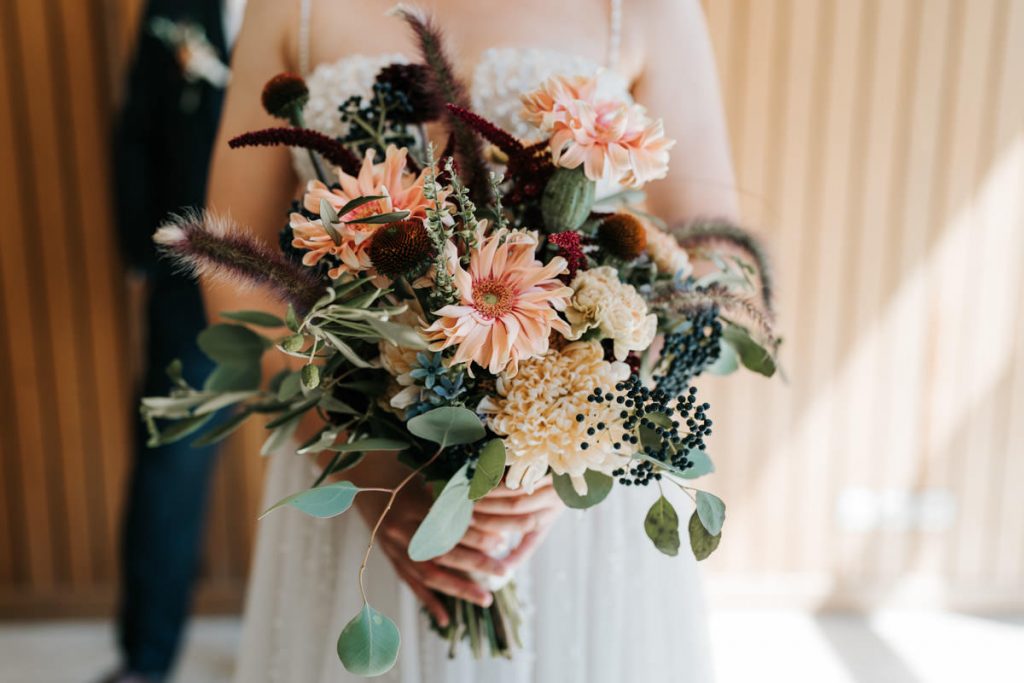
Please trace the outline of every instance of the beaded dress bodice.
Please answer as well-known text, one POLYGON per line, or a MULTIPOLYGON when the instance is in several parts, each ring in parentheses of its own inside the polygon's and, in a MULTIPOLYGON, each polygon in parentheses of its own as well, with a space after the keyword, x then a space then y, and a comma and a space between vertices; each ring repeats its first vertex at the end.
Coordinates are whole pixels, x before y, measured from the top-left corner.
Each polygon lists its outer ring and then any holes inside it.
MULTIPOLYGON (((473 110, 524 141, 536 141, 540 136, 539 130, 521 118, 521 95, 535 88, 551 76, 597 76, 599 93, 611 97, 629 99, 628 83, 623 76, 589 59, 542 48, 503 47, 485 49, 473 73, 470 85, 470 96, 473 110)), ((310 94, 305 111, 305 121, 308 126, 331 136, 343 136, 348 132, 347 125, 340 120, 338 108, 349 96, 358 95, 368 99, 377 73, 391 63, 408 63, 411 59, 400 53, 386 53, 377 55, 350 55, 335 62, 317 65, 306 78, 310 94)), ((293 150, 293 161, 298 175, 305 180, 315 176, 307 155, 300 150, 293 150)))

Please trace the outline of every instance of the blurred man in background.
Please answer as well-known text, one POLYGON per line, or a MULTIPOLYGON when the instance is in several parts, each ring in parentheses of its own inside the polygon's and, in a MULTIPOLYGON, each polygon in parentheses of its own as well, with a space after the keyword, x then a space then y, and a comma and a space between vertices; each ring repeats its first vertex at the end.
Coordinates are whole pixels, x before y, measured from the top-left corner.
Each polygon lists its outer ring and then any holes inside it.
MULTIPOLYGON (((115 163, 118 221, 124 256, 136 280, 141 279, 145 290, 142 325, 145 342, 142 395, 165 395, 171 387, 166 370, 173 360, 181 359, 189 383, 200 385, 212 366, 195 344, 196 335, 207 325, 198 286, 190 277, 172 272, 170 265, 157 258, 150 236, 169 212, 203 205, 209 159, 218 124, 228 74, 228 53, 240 24, 245 0, 149 0, 144 11, 123 110, 115 134, 115 163)), ((107 680, 123 682, 163 681, 175 660, 188 614, 201 545, 207 493, 216 452, 213 447, 194 448, 184 441, 156 448, 147 448, 145 431, 139 425, 126 505, 122 544, 122 590, 118 629, 122 660, 121 669, 107 680)))

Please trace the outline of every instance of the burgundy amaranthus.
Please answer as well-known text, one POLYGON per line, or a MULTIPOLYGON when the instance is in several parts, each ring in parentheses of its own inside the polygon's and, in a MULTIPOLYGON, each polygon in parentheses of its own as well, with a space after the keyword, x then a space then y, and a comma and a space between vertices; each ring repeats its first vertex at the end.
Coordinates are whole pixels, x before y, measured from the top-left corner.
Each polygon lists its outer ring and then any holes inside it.
POLYGON ((163 253, 169 256, 183 269, 197 277, 208 276, 254 286, 265 286, 274 291, 281 300, 292 304, 300 314, 307 312, 323 293, 324 287, 310 269, 288 260, 279 252, 239 230, 230 220, 210 213, 191 211, 160 227, 152 237, 163 253))
POLYGON ((280 127, 266 129, 245 133, 231 139, 228 144, 232 149, 244 147, 261 146, 286 146, 302 148, 319 153, 328 162, 339 167, 349 175, 357 175, 361 164, 360 160, 347 148, 339 142, 314 130, 303 128, 288 128, 280 127))
POLYGON ((539 196, 555 167, 552 163, 547 141, 526 145, 487 119, 463 107, 448 103, 446 107, 451 114, 462 121, 483 138, 499 149, 508 158, 507 171, 514 183, 508 198, 514 203, 539 196))
POLYGON ((559 277, 567 283, 572 281, 578 271, 586 267, 587 259, 583 251, 580 233, 573 231, 566 231, 548 235, 547 240, 552 244, 556 246, 558 251, 557 255, 563 257, 567 262, 568 272, 559 277))

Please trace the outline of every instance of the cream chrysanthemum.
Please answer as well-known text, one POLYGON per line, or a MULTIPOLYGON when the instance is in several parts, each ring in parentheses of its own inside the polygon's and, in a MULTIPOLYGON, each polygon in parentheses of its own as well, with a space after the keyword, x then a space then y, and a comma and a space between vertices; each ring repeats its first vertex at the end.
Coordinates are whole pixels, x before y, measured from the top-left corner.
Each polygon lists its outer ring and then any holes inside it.
POLYGON ((587 400, 597 387, 609 392, 618 383, 628 378, 630 371, 626 363, 606 361, 600 342, 576 342, 545 356, 522 361, 515 377, 498 377, 497 396, 485 398, 478 409, 487 416, 490 429, 504 438, 509 465, 506 483, 509 488, 523 487, 530 491, 548 471, 570 476, 574 487, 581 495, 586 493, 584 474, 588 469, 608 473, 623 465, 631 454, 619 414, 622 407, 613 402, 595 403, 587 400), (588 436, 590 428, 596 432, 588 436))
POLYGON ((570 284, 574 292, 566 309, 566 316, 572 328, 572 339, 578 339, 590 329, 597 328, 602 338, 608 338, 613 341, 615 359, 624 360, 630 351, 643 351, 651 345, 657 331, 657 315, 649 313, 646 303, 633 286, 620 282, 616 269, 608 265, 580 272, 570 284))
POLYGON ((646 250, 660 272, 667 273, 676 277, 684 278, 690 275, 693 270, 687 251, 681 247, 676 239, 671 235, 649 224, 645 224, 647 239, 646 250))

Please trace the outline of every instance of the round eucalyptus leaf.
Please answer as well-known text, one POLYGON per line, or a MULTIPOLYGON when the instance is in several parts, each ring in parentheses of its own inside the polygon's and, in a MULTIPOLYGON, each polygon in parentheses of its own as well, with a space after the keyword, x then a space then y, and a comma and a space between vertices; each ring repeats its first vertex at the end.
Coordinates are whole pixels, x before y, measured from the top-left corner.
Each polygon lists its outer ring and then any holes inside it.
POLYGON ((587 470, 584 474, 584 480, 587 486, 587 494, 580 495, 574 487, 571 478, 567 475, 553 475, 553 484, 556 492, 564 503, 570 508, 581 509, 592 507, 605 499, 611 490, 614 482, 611 476, 592 470, 587 470))
POLYGON ((469 482, 466 476, 467 465, 463 465, 447 483, 412 537, 408 549, 409 558, 417 562, 427 561, 445 554, 457 545, 462 538, 471 521, 474 502, 468 498, 469 482))
POLYGON ((296 493, 281 500, 262 514, 261 518, 273 511, 285 506, 291 506, 311 516, 319 518, 328 518, 341 514, 349 509, 360 489, 348 481, 338 481, 296 493))
POLYGON ((409 432, 416 436, 438 444, 444 447, 475 442, 485 435, 484 426, 475 413, 467 408, 446 406, 434 409, 413 418, 406 425, 409 432))
POLYGON ((743 365, 753 371, 768 377, 772 376, 776 370, 776 363, 771 353, 760 345, 752 338, 747 330, 737 325, 728 324, 723 331, 723 338, 733 346, 738 354, 743 365))
POLYGON ((469 499, 478 500, 495 488, 500 482, 505 471, 506 457, 504 442, 497 438, 488 442, 481 450, 469 488, 469 499))
POLYGON ((723 526, 725 517, 725 505, 723 501, 715 495, 702 491, 697 491, 696 498, 696 511, 702 524, 712 536, 719 535, 723 526))
POLYGON ((679 529, 679 520, 676 510, 664 496, 660 496, 649 510, 644 521, 644 527, 645 531, 658 550, 669 556, 677 556, 680 544, 679 529))
POLYGON ((695 557, 699 562, 710 556, 719 545, 721 538, 721 534, 715 535, 708 534, 696 511, 691 515, 688 526, 688 529, 691 547, 695 557))
POLYGON ((253 391, 259 388, 262 377, 262 370, 260 362, 258 358, 239 362, 220 362, 207 377, 203 386, 204 390, 212 392, 230 392, 253 391))
POLYGON ((695 479, 715 471, 713 463, 705 451, 698 449, 690 449, 687 454, 687 458, 694 464, 684 470, 680 470, 678 476, 687 479, 695 479))
POLYGON ((359 612, 344 628, 337 641, 337 653, 345 669, 356 675, 369 677, 382 675, 391 669, 397 660, 401 640, 399 630, 393 621, 366 603, 359 612))

